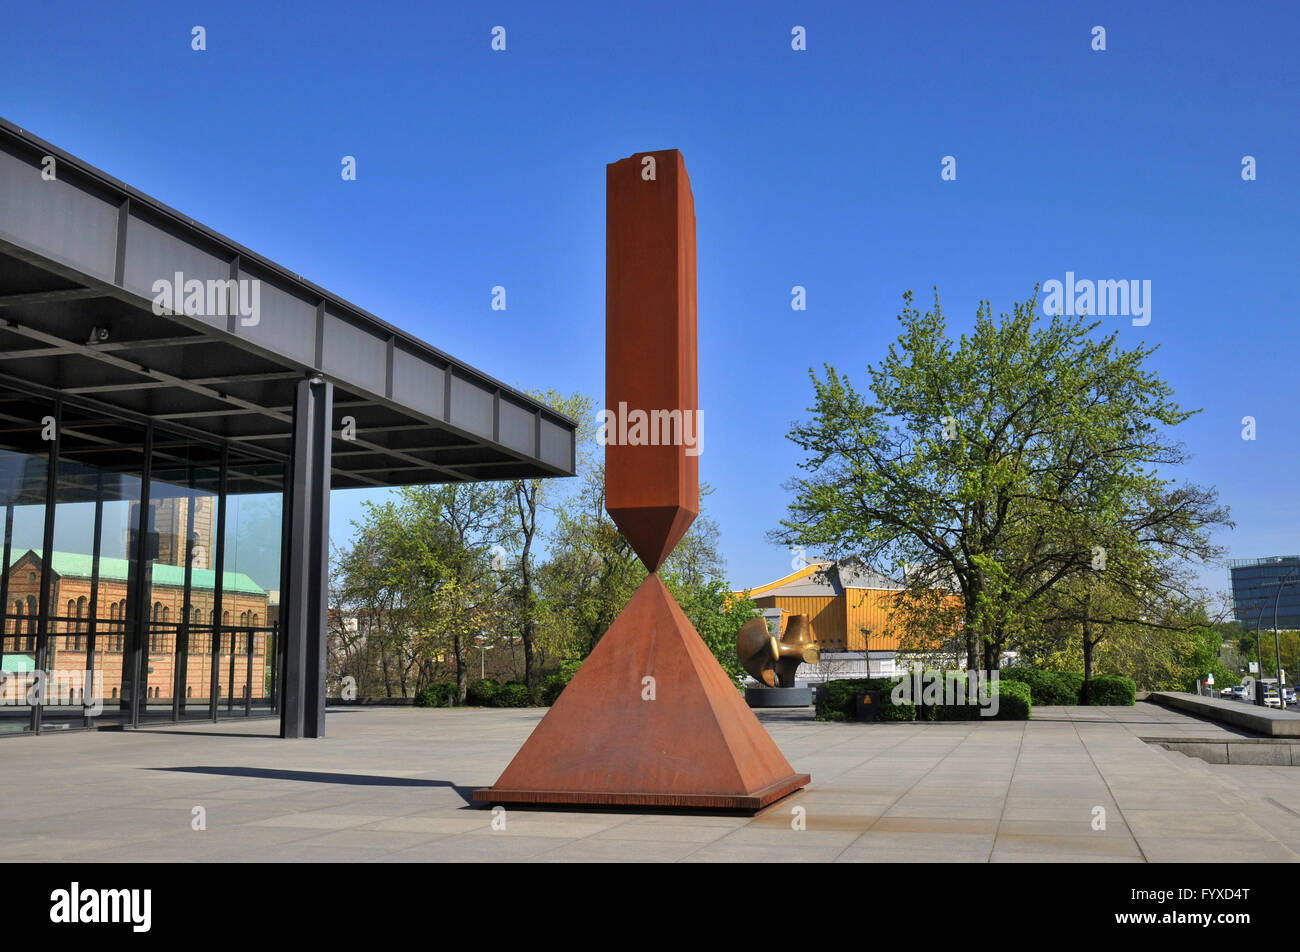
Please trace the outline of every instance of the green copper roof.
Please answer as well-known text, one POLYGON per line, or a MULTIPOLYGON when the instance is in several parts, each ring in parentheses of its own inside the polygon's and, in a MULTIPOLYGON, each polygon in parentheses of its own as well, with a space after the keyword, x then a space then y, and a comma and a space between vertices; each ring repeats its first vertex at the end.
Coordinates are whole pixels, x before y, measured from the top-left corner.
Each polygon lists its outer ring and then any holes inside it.
MULTIPOLYGON (((92 578, 92 556, 84 554, 55 551, 52 558, 52 569, 60 578, 92 578)), ((153 585, 183 588, 185 580, 185 571, 183 567, 154 562, 152 569, 153 585)), ((265 596, 265 591, 245 573, 225 572, 223 576, 223 591, 265 596)), ((99 561, 99 578, 111 580, 126 581, 128 576, 128 559, 101 557, 99 561)), ((215 570, 194 568, 191 583, 193 590, 214 590, 215 570)), ((29 552, 40 559, 42 550, 29 549, 23 552, 14 552, 11 558, 11 567, 29 552)))

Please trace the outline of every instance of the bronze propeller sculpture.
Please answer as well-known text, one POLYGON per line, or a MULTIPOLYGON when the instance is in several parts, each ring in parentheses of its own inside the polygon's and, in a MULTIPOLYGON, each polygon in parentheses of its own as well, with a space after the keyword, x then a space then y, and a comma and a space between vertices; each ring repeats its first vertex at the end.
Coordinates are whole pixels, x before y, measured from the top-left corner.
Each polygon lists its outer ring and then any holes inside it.
POLYGON ((764 619, 756 618, 746 623, 737 634, 737 654, 746 671, 757 680, 769 687, 795 687, 795 671, 801 663, 817 664, 821 656, 807 615, 798 614, 791 617, 780 640, 770 634, 764 619))

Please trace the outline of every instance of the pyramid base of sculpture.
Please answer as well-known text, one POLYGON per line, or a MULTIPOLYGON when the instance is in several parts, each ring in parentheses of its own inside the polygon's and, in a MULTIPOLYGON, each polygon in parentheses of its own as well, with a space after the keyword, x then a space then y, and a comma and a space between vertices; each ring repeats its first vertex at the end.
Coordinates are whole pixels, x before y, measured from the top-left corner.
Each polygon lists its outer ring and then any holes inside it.
POLYGON ((665 809, 757 811, 799 790, 810 782, 810 774, 792 774, 789 778, 748 794, 661 794, 642 792, 606 793, 586 791, 515 790, 484 788, 474 791, 473 801, 486 804, 614 807, 627 806, 665 809))
POLYGON ((810 775, 795 773, 657 575, 648 577, 494 785, 474 792, 476 803, 756 811, 807 785, 810 775))

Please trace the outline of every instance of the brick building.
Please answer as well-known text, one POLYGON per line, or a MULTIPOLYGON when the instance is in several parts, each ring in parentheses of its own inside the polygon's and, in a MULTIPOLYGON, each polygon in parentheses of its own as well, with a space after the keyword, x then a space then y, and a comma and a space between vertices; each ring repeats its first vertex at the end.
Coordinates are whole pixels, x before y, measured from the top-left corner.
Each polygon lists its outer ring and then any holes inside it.
MULTIPOLYGON (((100 557, 97 598, 92 595, 92 557, 83 554, 55 551, 52 556, 50 644, 45 666, 49 669, 87 671, 92 601, 95 607, 95 670, 101 672, 103 697, 107 701, 121 696, 128 576, 127 559, 100 557)), ((146 695, 150 700, 173 698, 176 681, 177 647, 183 635, 188 635, 185 698, 209 698, 211 688, 214 570, 203 568, 192 569, 189 619, 184 618, 185 568, 159 561, 151 566, 146 695)), ((266 693, 269 594, 243 573, 225 572, 223 580, 222 640, 218 660, 220 697, 228 697, 232 682, 237 700, 250 689, 256 697, 266 693), (234 682, 229 674, 234 659, 234 682)), ((4 654, 35 654, 42 553, 30 549, 14 554, 9 572, 8 597, 4 620, 4 654)), ((16 681, 5 688, 10 693, 19 688, 16 681)), ((168 535, 162 533, 160 552, 168 535)))

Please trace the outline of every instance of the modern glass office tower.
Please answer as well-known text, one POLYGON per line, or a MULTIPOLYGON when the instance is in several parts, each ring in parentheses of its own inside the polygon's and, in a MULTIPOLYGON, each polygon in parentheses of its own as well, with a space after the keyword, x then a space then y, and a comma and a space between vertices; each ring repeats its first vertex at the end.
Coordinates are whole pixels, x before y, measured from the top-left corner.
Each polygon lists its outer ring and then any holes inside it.
POLYGON ((323 730, 330 489, 570 475, 574 472, 574 422, 5 121, 0 120, 0 565, 0 734, 279 713, 282 736, 319 736, 323 730))
POLYGON ((1235 618, 1249 630, 1273 628, 1275 623, 1279 629, 1300 629, 1300 556, 1279 556, 1248 560, 1231 560, 1229 564, 1233 594, 1235 618))

